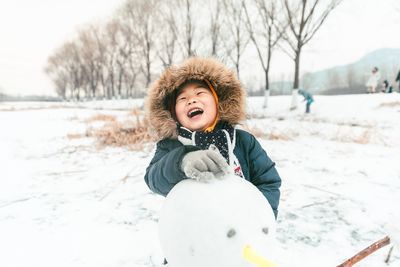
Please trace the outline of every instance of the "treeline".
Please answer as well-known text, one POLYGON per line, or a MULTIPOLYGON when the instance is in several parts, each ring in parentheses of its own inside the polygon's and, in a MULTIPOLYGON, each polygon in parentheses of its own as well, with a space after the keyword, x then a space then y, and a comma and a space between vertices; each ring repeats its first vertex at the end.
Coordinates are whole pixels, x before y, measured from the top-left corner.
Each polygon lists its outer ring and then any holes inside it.
POLYGON ((129 98, 144 97, 146 89, 163 69, 188 57, 195 55, 217 57, 235 69, 239 76, 241 67, 243 53, 250 48, 257 52, 258 58, 254 65, 258 64, 262 67, 265 77, 265 89, 268 90, 270 85, 269 73, 273 65, 271 61, 273 52, 279 49, 283 51, 294 61, 294 75, 293 88, 299 88, 300 56, 303 48, 317 32, 331 12, 342 0, 193 0, 126 0, 105 23, 87 25, 78 31, 74 39, 66 42, 49 57, 45 70, 53 82, 57 93, 62 99, 94 99, 129 98))
POLYGON ((43 102, 56 102, 64 100, 58 97, 51 96, 31 95, 25 95, 21 96, 9 95, 0 93, 0 102, 5 101, 12 101, 14 102, 19 101, 24 102, 28 101, 43 102))

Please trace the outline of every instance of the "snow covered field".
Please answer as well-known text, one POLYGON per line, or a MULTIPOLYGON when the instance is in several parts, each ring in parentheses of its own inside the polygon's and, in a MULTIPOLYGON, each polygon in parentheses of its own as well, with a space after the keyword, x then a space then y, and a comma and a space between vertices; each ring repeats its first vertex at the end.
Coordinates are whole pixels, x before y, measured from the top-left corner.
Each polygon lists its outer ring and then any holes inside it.
MULTIPOLYGON (((112 102, 62 103, 0 103, 0 267, 70 267, 161 266, 163 255, 158 243, 157 228, 158 214, 164 199, 150 192, 143 180, 145 170, 152 156, 154 146, 150 145, 138 151, 110 147, 99 149, 92 138, 69 138, 77 134, 84 134, 88 126, 85 120, 97 114, 110 114, 123 118, 129 109, 142 104, 141 100, 112 102)), ((268 110, 262 110, 262 98, 249 98, 248 109, 250 117, 243 127, 251 129, 258 134, 261 144, 276 164, 283 181, 277 236, 281 249, 281 267, 312 266, 336 266, 359 251, 388 234, 396 243, 389 266, 400 266, 400 214, 398 206, 400 198, 400 94, 386 94, 335 96, 316 96, 309 115, 303 114, 304 107, 301 102, 298 110, 289 112, 290 100, 288 96, 271 97, 268 110)), ((371 255, 355 266, 387 266, 384 262, 390 245, 371 255)))

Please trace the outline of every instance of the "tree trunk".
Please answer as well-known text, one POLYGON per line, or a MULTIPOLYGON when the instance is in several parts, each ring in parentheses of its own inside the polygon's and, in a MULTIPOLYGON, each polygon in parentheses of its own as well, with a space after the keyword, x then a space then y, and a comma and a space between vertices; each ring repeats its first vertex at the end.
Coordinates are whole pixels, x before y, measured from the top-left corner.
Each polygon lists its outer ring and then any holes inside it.
POLYGON ((77 89, 76 92, 77 90, 76 98, 79 103, 80 99, 80 90, 78 87, 77 89))
POLYGON ((237 74, 238 78, 239 79, 240 79, 240 75, 239 71, 240 73, 239 66, 239 58, 238 60, 235 64, 237 74))
POLYGON ((297 97, 298 93, 299 85, 300 64, 301 47, 300 46, 296 52, 295 59, 295 74, 293 87, 292 92, 292 99, 291 103, 290 110, 294 110, 297 109, 298 105, 297 97))
POLYGON ((269 84, 269 75, 268 71, 269 73, 268 67, 265 71, 265 82, 264 99, 263 108, 267 108, 268 106, 268 100, 270 95, 269 84))
POLYGON ((295 60, 295 75, 294 80, 293 89, 299 89, 299 83, 300 65, 300 59, 301 49, 299 49, 296 51, 295 60))
POLYGON ((111 73, 110 80, 110 96, 111 94, 110 98, 114 98, 115 96, 115 81, 114 72, 113 74, 114 70, 112 70, 113 72, 111 73))
POLYGON ((122 90, 123 76, 123 72, 121 67, 120 70, 118 78, 118 83, 117 87, 118 93, 118 98, 121 99, 122 97, 122 90))
POLYGON ((147 89, 151 82, 151 58, 150 60, 151 45, 150 41, 147 41, 146 44, 146 87, 147 89))
POLYGON ((150 62, 148 62, 147 65, 147 71, 146 84, 146 88, 148 88, 151 82, 151 74, 150 69, 151 65, 150 67, 150 62))
POLYGON ((268 99, 270 95, 269 73, 270 69, 271 61, 271 56, 272 52, 271 45, 271 41, 269 40, 268 42, 267 57, 266 67, 264 71, 265 73, 265 87, 264 98, 264 102, 263 107, 266 108, 268 107, 268 99))

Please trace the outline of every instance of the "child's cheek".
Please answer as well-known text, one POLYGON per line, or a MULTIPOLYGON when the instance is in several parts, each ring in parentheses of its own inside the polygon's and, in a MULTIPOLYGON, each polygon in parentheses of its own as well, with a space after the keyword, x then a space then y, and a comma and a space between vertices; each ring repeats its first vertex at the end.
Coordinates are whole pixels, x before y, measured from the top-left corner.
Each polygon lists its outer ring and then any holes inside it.
POLYGON ((180 104, 177 104, 175 110, 176 117, 179 123, 182 123, 182 119, 184 115, 184 106, 180 104))

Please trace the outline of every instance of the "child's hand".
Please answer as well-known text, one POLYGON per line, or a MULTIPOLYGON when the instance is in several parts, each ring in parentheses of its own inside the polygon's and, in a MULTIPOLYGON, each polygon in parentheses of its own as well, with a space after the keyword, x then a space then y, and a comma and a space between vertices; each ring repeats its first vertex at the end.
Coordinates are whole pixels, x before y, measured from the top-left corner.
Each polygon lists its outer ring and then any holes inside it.
POLYGON ((218 152, 210 150, 200 150, 196 151, 190 152, 183 157, 181 167, 187 177, 195 179, 199 181, 207 181, 211 179, 220 178, 229 173, 230 168, 228 164, 222 155, 218 152))

